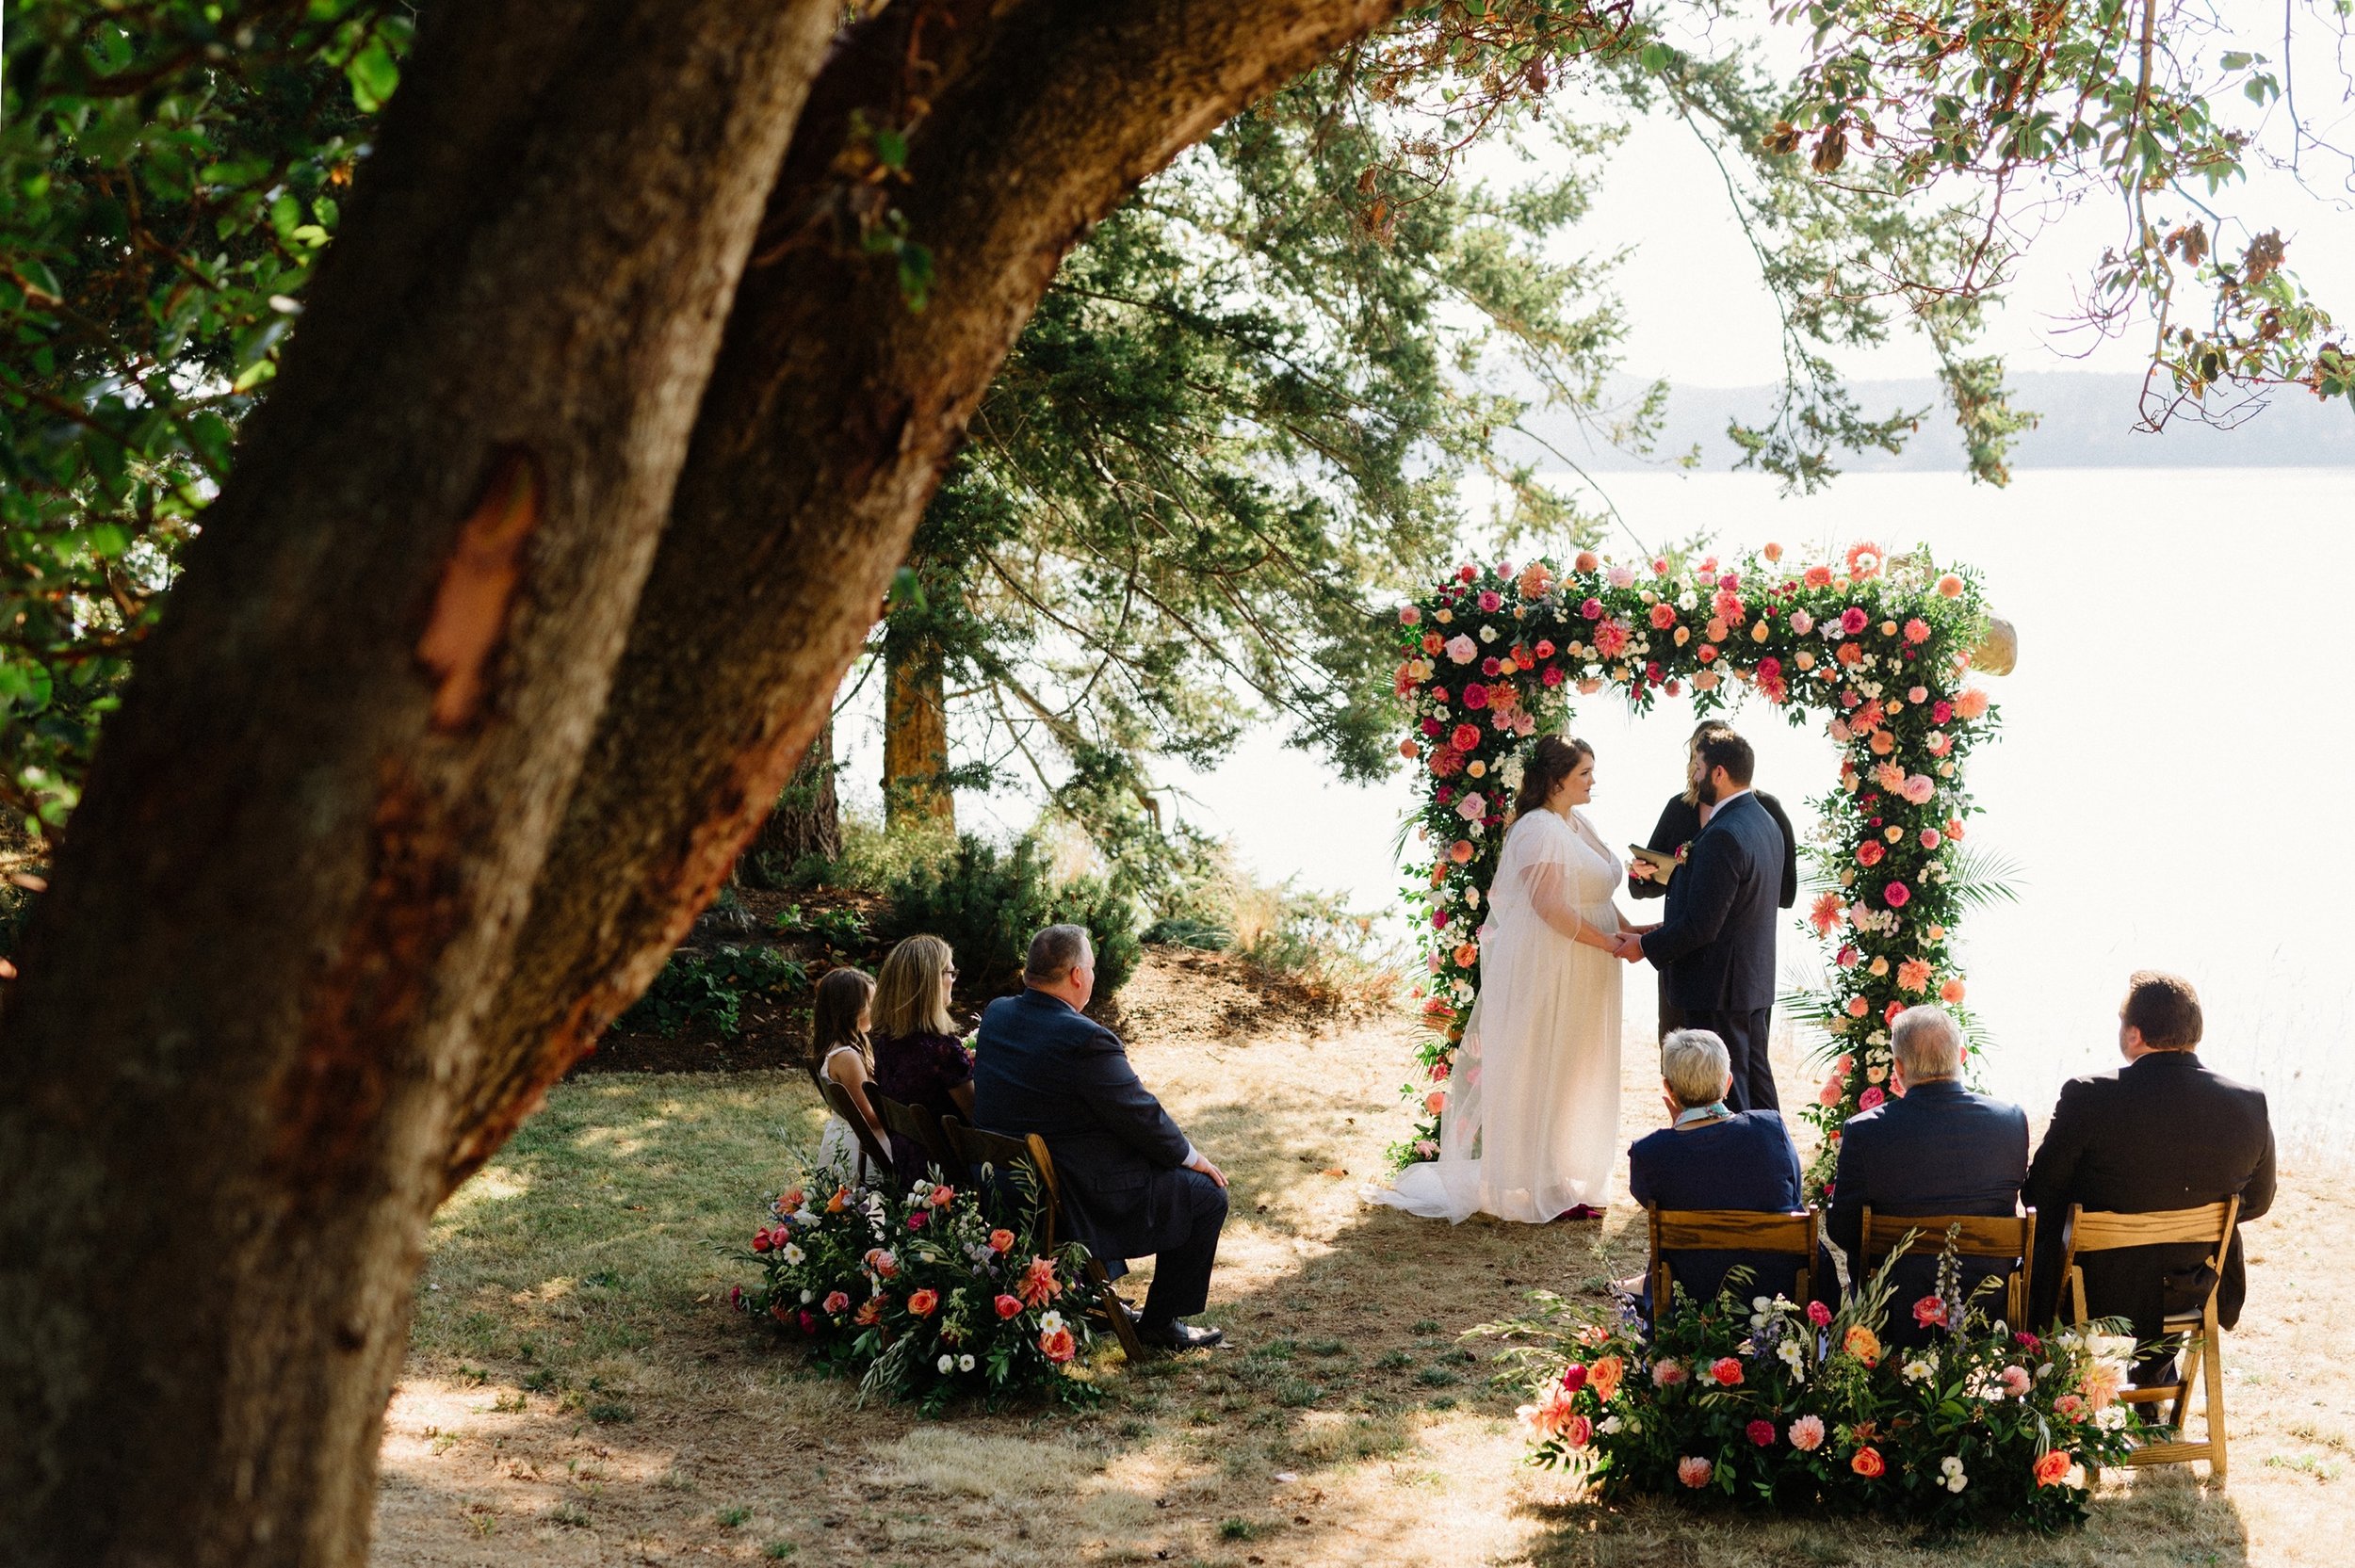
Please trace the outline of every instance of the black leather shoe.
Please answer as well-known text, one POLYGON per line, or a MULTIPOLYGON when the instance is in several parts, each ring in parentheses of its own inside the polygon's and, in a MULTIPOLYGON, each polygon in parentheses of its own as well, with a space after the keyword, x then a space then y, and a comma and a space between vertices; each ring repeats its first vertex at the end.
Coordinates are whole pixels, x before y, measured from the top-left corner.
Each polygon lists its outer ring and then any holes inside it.
POLYGON ((1146 1346, 1173 1352, 1217 1348, 1224 1342, 1224 1332, 1215 1328, 1202 1328, 1173 1320, 1166 1324, 1141 1323, 1138 1336, 1146 1346))

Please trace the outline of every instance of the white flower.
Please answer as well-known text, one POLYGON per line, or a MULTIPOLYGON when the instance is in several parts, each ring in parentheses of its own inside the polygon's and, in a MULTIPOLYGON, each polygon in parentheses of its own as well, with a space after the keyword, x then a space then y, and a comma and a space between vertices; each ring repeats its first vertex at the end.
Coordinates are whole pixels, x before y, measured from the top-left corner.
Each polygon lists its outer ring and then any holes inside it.
POLYGON ((1688 590, 1677 597, 1676 604, 1679 609, 1689 612, 1697 608, 1698 602, 1697 596, 1692 590, 1688 590))
POLYGON ((789 1242, 782 1249, 782 1255, 788 1266, 798 1266, 804 1261, 805 1253, 798 1245, 789 1242))
POLYGON ((950 1372, 955 1364, 955 1358, 950 1354, 944 1353, 937 1359, 936 1369, 939 1373, 944 1374, 950 1372))
POLYGON ((1050 1309, 1043 1314, 1040 1319, 1040 1327, 1043 1334, 1051 1334, 1064 1327, 1064 1320, 1058 1311, 1050 1309))
POLYGON ((1498 635, 1494 626, 1484 624, 1480 629, 1478 635, 1481 641, 1485 643, 1493 643, 1496 639, 1498 635))
POLYGON ((1969 1484, 1962 1462, 1958 1456, 1948 1456, 1941 1462, 1941 1469, 1943 1477, 1942 1483, 1951 1492, 1958 1494, 1969 1484))
POLYGON ((800 1292, 800 1301, 804 1305, 812 1303, 815 1299, 813 1291, 809 1289, 804 1289, 800 1292))
POLYGON ((1478 887, 1468 887, 1464 894, 1464 900, 1468 907, 1476 909, 1481 901, 1481 895, 1478 887))
POLYGON ((1935 1376, 1936 1368, 1934 1363, 1925 1359, 1917 1359, 1906 1364, 1901 1374, 1907 1381, 1916 1382, 1925 1382, 1935 1376))
POLYGON ((1596 1429, 1604 1435, 1615 1435, 1623 1429, 1624 1424, 1618 1414, 1606 1415, 1596 1429))
POLYGON ((2129 1410, 2122 1404, 2114 1404, 2094 1414, 2094 1422, 2101 1430, 2112 1431, 2120 1430, 2126 1424, 2129 1410))
POLYGON ((1802 1351, 1799 1344, 1795 1338, 1786 1338, 1778 1348, 1777 1356, 1791 1367, 1794 1373, 1803 1377, 1802 1351))
POLYGON ((976 1362, 975 1357, 969 1353, 959 1356, 956 1363, 958 1370, 962 1372, 970 1372, 975 1369, 976 1362))

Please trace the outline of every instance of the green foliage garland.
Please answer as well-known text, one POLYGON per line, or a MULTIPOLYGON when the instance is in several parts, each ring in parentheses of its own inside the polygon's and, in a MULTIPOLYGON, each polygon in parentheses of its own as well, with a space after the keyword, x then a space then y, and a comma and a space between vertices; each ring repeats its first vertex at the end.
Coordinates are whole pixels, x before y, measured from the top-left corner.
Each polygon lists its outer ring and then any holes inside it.
POLYGON ((1746 687, 1797 724, 1818 715, 1842 752, 1838 786, 1818 800, 1825 836, 1810 852, 1826 885, 1806 914, 1828 959, 1826 990, 1786 999, 1786 1006, 1826 1031, 1832 1073, 1807 1114, 1826 1136, 1809 1184, 1819 1194, 1828 1182, 1842 1123, 1882 1099, 1891 1059, 1887 1022, 1910 1004, 1940 999, 1960 1013, 1966 988, 1952 947, 1968 884, 1957 880, 1961 840, 1973 807, 1962 778, 1967 758, 1997 727, 1986 691, 1966 682, 1987 619, 1975 574, 1941 569, 1923 552, 1892 558, 1867 542, 1835 563, 1786 564, 1778 544, 1736 560, 1663 556, 1635 569, 1580 553, 1566 572, 1544 559, 1520 568, 1464 565, 1398 614, 1396 688, 1413 729, 1399 750, 1421 768, 1426 793, 1412 836, 1424 849, 1405 895, 1421 912, 1428 970, 1422 1013, 1437 1032, 1421 1047, 1425 1119, 1392 1154, 1406 1160, 1436 1156, 1445 1081, 1479 985, 1478 921, 1502 848, 1508 794, 1528 736, 1570 718, 1569 697, 1616 689, 1638 714, 1691 687, 1698 713, 1718 712, 1746 687))

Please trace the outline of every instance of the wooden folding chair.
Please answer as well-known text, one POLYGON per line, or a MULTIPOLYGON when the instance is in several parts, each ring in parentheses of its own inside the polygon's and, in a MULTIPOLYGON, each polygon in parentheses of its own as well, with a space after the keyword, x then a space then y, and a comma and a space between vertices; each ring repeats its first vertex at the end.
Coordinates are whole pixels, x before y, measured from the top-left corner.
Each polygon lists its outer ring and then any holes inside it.
MULTIPOLYGON (((1050 1152, 1041 1136, 1032 1133, 1021 1139, 967 1126, 952 1116, 941 1120, 944 1136, 967 1166, 1002 1172, 1017 1164, 1028 1165, 1037 1182, 1043 1231, 1040 1250, 1051 1253, 1059 1228, 1065 1229, 1061 1211, 1061 1191, 1050 1152)), ((1135 1325, 1100 1260, 1088 1252, 1083 1275, 1089 1300, 1086 1315, 1108 1328, 1130 1361, 1143 1361, 1145 1350, 1135 1325)))
POLYGON ((1647 1204, 1650 1237, 1649 1277, 1653 1316, 1664 1314, 1673 1299, 1671 1276, 1665 1253, 1692 1250, 1733 1250, 1794 1254, 1798 1258, 1795 1300, 1803 1302, 1811 1298, 1812 1274, 1818 1243, 1819 1219, 1812 1208, 1789 1211, 1713 1210, 1665 1210, 1647 1204))
MULTIPOLYGON (((927 1107, 907 1105, 876 1093, 870 1086, 868 1096, 889 1133, 914 1142, 923 1149, 927 1158, 952 1185, 960 1179, 961 1167, 953 1148, 944 1135, 938 1117, 927 1107)), ((911 1185, 924 1173, 916 1171, 896 1172, 904 1185, 911 1185)))
POLYGON ((1944 1252, 1949 1230, 1957 1228, 1953 1250, 1958 1257, 2017 1261, 2005 1293, 2005 1321, 2016 1330, 2027 1327, 2030 1274, 2034 1251, 2036 1210, 2010 1217, 1939 1215, 1912 1216, 1877 1215, 1868 1204, 1863 1208, 1860 1257, 1851 1267, 1851 1283, 1869 1274, 1887 1254, 1899 1250, 1935 1253, 1944 1252), (1917 1233, 1909 1246, 1903 1245, 1908 1231, 1917 1233))
POLYGON ((816 1081, 822 1099, 832 1112, 845 1122, 853 1131, 859 1148, 857 1181, 866 1186, 869 1169, 872 1168, 884 1181, 893 1179, 894 1172, 889 1152, 882 1143, 844 1087, 830 1077, 816 1074, 816 1081))
POLYGON ((2174 1402, 2169 1423, 2177 1432, 2176 1440, 2141 1445, 2126 1458, 2131 1466, 2209 1461, 2212 1479, 2222 1482, 2227 1473, 2227 1428, 2220 1371, 2220 1336, 2216 1301, 2237 1218, 2238 1195, 2220 1203, 2184 1209, 2137 1214, 2086 1210, 2072 1204, 2064 1238, 2061 1267, 2074 1324, 2088 1321, 2083 1271, 2077 1260, 2090 1253, 2163 1244, 2205 1244, 2214 1248, 2206 1265, 2217 1275, 2197 1310, 2167 1314, 2162 1324, 2162 1335, 2176 1342, 2179 1377, 2174 1383, 2127 1389, 2120 1398, 2136 1404, 2174 1402), (2205 1440, 2195 1444, 2183 1438, 2193 1385, 2205 1370, 2205 1440))

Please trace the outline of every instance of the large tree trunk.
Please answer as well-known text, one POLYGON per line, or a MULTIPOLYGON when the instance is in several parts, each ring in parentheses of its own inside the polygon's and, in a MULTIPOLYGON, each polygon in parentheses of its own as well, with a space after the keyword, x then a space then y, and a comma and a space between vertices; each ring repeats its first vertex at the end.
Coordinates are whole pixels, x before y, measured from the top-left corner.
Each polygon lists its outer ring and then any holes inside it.
POLYGON ((833 743, 833 723, 828 720, 780 795, 754 842, 752 852, 777 877, 805 859, 835 860, 841 854, 841 834, 833 743))
MULTIPOLYGON (((514 1083, 541 1082, 568 1066, 646 982, 720 881, 822 719, 974 406, 1070 247, 1125 193, 1229 116, 1400 8, 1401 0, 1049 0, 992 8, 974 0, 954 26, 940 26, 935 8, 893 7, 835 53, 798 129, 763 232, 799 263, 748 270, 698 422, 689 462, 600 726, 533 900, 495 1028, 499 1058, 529 1060, 514 1083), (925 310, 910 311, 889 268, 799 245, 852 114, 888 101, 910 57, 919 57, 931 112, 912 135, 903 205, 911 235, 932 249, 937 282, 925 310)), ((514 1085, 495 1087, 478 1114, 488 1132, 452 1160, 453 1184, 495 1149, 514 1085)))
POLYGON ((1396 9, 1400 0, 906 0, 836 51, 798 127, 794 109, 835 9, 832 0, 486 0, 434 8, 300 336, 106 739, 32 935, 0 1048, 0 1560, 14 1564, 351 1564, 364 1556, 376 1446, 430 1214, 653 975, 756 828, 818 726, 971 409, 1070 245, 1123 193, 1242 105, 1396 9), (809 236, 840 194, 853 111, 915 125, 901 207, 937 270, 929 308, 912 312, 890 267, 809 236), (768 266, 737 275, 771 176, 768 266))
POLYGON ((434 8, 297 338, 104 744, 24 954, 0 1050, 0 1560, 12 1565, 336 1565, 365 1560, 382 1417, 403 1350, 425 1231, 481 1077, 484 1018, 609 687, 766 195, 836 14, 833 0, 484 0, 434 8))
POLYGON ((883 768, 883 791, 888 826, 895 829, 924 827, 954 829, 953 795, 946 781, 949 764, 945 704, 945 670, 940 646, 933 639, 895 628, 886 632, 884 652, 886 688, 883 768))

